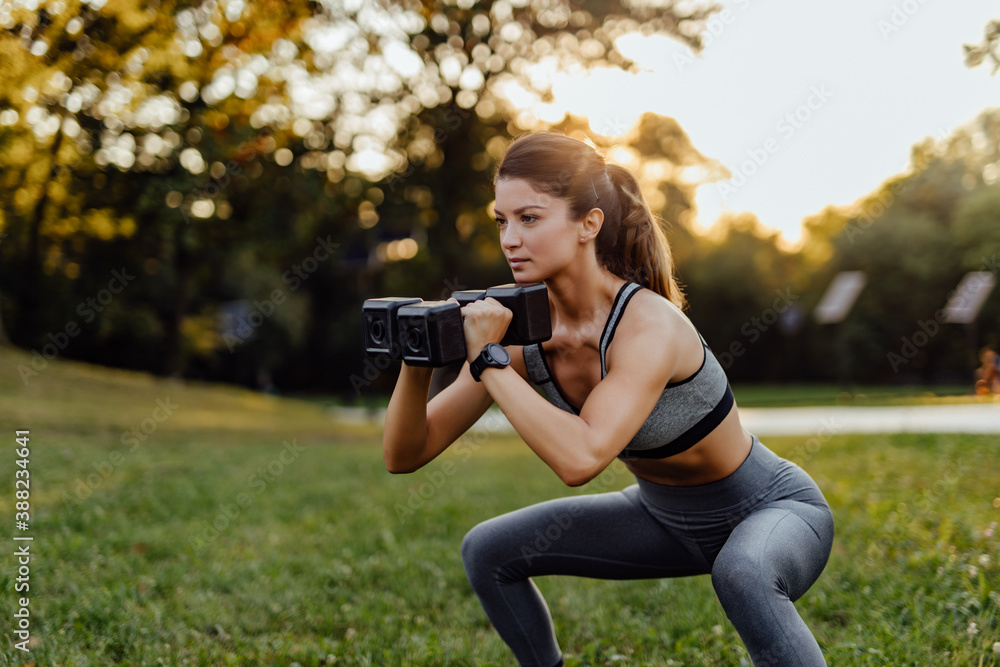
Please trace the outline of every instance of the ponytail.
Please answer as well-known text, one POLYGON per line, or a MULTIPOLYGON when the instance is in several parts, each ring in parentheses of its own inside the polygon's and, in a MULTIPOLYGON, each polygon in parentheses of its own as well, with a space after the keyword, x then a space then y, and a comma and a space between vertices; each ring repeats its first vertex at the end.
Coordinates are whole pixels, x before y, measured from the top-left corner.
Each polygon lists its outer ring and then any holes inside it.
POLYGON ((617 212, 613 217, 605 210, 605 225, 596 238, 597 257, 606 268, 619 277, 639 284, 665 297, 681 309, 685 308, 686 300, 673 275, 673 261, 669 245, 661 226, 650 210, 633 172, 621 165, 609 164, 606 169, 609 181, 616 195, 617 212))
POLYGON ((517 178, 529 181, 537 190, 568 200, 570 213, 580 220, 590 209, 599 208, 604 212, 604 223, 596 239, 597 258, 602 265, 620 278, 637 283, 663 296, 682 309, 687 305, 685 298, 673 275, 673 262, 669 246, 661 226, 648 207, 635 175, 626 167, 607 163, 589 144, 551 131, 524 135, 512 143, 499 166, 493 183, 502 178, 517 178))

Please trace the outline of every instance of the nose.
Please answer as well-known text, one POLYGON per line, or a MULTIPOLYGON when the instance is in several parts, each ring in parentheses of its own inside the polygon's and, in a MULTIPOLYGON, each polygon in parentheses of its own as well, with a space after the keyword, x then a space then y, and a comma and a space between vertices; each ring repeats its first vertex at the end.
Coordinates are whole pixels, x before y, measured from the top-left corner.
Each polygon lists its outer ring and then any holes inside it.
POLYGON ((520 244, 520 240, 519 236, 515 230, 516 226, 508 223, 500 232, 500 238, 501 246, 508 249, 517 248, 520 244))

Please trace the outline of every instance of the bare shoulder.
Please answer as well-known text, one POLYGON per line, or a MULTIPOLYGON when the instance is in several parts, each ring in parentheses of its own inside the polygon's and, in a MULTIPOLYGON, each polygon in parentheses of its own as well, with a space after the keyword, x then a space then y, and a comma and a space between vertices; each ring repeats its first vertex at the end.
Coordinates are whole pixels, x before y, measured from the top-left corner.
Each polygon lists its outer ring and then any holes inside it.
POLYGON ((622 315, 607 354, 609 370, 614 363, 623 361, 631 366, 631 360, 653 367, 671 378, 677 369, 678 360, 700 352, 701 344, 697 331, 686 315, 666 298, 648 289, 642 289, 635 293, 622 315))
POLYGON ((675 340, 685 339, 691 336, 697 337, 697 332, 687 316, 676 306, 666 298, 648 289, 641 289, 634 294, 621 318, 615 337, 646 339, 649 335, 655 338, 675 340))

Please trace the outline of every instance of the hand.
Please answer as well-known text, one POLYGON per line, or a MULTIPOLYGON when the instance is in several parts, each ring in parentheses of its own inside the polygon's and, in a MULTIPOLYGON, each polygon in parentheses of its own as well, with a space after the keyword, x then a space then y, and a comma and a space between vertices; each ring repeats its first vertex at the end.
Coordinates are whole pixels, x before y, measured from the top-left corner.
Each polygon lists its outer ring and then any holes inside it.
POLYGON ((506 332, 514 313, 491 297, 470 303, 462 308, 463 326, 467 350, 467 358, 470 363, 475 359, 489 342, 500 342, 506 332))

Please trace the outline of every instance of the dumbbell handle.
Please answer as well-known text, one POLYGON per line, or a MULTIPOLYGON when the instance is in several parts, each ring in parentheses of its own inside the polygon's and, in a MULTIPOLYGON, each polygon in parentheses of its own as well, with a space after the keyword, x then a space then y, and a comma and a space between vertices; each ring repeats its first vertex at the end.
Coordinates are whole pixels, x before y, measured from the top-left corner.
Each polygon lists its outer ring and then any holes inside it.
POLYGON ((452 296, 463 306, 474 301, 489 297, 494 299, 513 312, 513 317, 501 342, 502 345, 526 345, 545 341, 551 337, 551 323, 548 300, 547 289, 543 283, 534 284, 511 284, 495 286, 483 291, 467 290, 454 292, 452 296))

